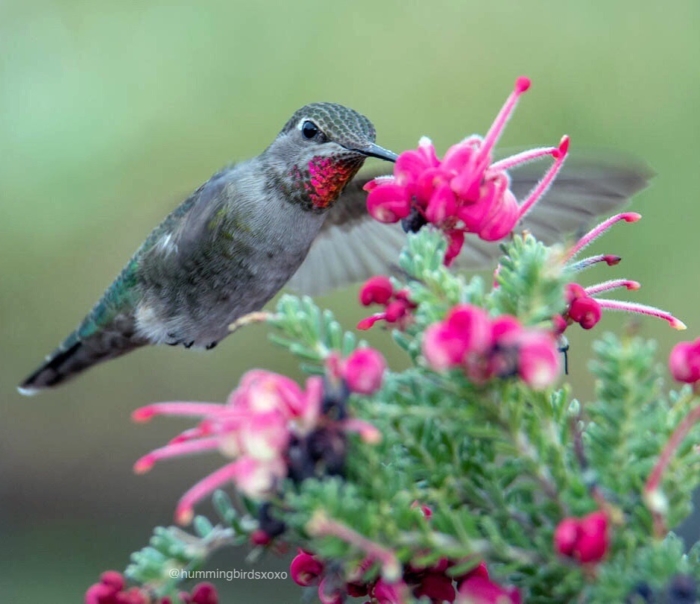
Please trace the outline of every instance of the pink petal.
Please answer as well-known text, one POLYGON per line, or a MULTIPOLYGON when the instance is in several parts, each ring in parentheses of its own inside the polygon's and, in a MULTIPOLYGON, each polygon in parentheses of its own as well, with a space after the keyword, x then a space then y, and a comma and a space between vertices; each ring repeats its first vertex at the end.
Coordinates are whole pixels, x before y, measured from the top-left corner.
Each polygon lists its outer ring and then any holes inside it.
POLYGON ((436 371, 443 371, 460 365, 468 349, 469 341, 452 328, 445 323, 440 322, 430 326, 425 330, 422 346, 423 353, 429 365, 436 371))
POLYGON ((439 225, 449 218, 453 217, 456 213, 457 207, 457 202, 454 194, 448 184, 444 184, 437 188, 430 199, 429 203, 425 212, 425 217, 431 224, 439 225))
POLYGON ((367 209, 371 216, 380 222, 387 223, 394 223, 409 215, 411 209, 410 198, 407 194, 405 188, 399 185, 391 183, 387 183, 377 187, 370 192, 367 197, 367 209))

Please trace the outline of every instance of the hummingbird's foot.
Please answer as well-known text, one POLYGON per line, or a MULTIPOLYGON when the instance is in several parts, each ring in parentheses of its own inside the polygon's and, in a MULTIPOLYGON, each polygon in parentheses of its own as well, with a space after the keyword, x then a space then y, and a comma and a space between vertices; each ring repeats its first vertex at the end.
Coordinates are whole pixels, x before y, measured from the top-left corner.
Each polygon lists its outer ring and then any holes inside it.
POLYGON ((210 350, 216 347, 218 343, 218 341, 214 341, 206 345, 205 348, 206 350, 210 350))
POLYGON ((178 337, 178 334, 172 332, 167 334, 167 336, 170 339, 164 343, 170 346, 177 346, 181 345, 188 349, 192 347, 195 342, 194 340, 190 341, 186 341, 178 337))
POLYGON ((265 322, 274 314, 268 312, 260 311, 258 312, 251 312, 241 317, 229 325, 229 332, 232 333, 242 327, 252 323, 265 322))

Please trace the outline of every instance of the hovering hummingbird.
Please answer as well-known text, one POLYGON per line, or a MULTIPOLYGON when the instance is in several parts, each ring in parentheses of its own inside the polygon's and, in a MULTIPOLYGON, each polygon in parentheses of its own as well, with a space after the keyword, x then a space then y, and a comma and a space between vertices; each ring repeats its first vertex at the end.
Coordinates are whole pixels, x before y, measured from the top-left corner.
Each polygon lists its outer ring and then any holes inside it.
MULTIPOLYGON (((375 144, 375 128, 366 117, 349 108, 334 103, 312 103, 294 113, 272 143, 261 155, 217 172, 156 227, 80 325, 18 388, 26 396, 62 383, 94 365, 152 343, 210 349, 229 334, 229 325, 239 318, 262 307, 285 285, 312 295, 391 269, 406 237, 399 227, 377 223, 367 213, 363 186, 379 173, 355 176, 368 156, 394 162, 398 155, 375 144)), ((544 199, 526 216, 521 226, 548 244, 624 202, 647 184, 650 174, 645 166, 626 161, 582 158, 570 160, 544 199)), ((461 266, 477 267, 499 255, 498 245, 475 240, 461 253, 461 266)), ((527 193, 538 180, 527 168, 513 174, 511 189, 517 198, 527 193)))

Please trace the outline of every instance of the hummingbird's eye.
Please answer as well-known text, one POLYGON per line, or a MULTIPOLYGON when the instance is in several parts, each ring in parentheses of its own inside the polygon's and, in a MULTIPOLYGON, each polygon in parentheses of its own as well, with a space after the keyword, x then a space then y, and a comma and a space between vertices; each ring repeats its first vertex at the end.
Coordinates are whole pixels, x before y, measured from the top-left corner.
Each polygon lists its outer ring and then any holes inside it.
POLYGON ((303 122, 301 129, 302 134, 305 138, 310 140, 314 138, 318 135, 320 131, 318 127, 312 122, 308 120, 303 122))

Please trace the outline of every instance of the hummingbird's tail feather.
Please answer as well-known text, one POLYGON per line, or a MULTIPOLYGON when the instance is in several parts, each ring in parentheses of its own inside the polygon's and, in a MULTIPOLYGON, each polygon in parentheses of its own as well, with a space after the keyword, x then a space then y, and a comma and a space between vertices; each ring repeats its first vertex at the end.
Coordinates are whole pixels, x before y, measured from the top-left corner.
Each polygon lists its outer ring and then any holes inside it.
POLYGON ((81 337, 79 329, 74 332, 52 353, 45 360, 41 366, 22 382, 18 389, 21 394, 28 396, 36 394, 40 391, 54 387, 74 377, 94 365, 120 356, 146 344, 147 341, 135 335, 133 329, 125 328, 124 321, 116 321, 86 336, 81 337))

